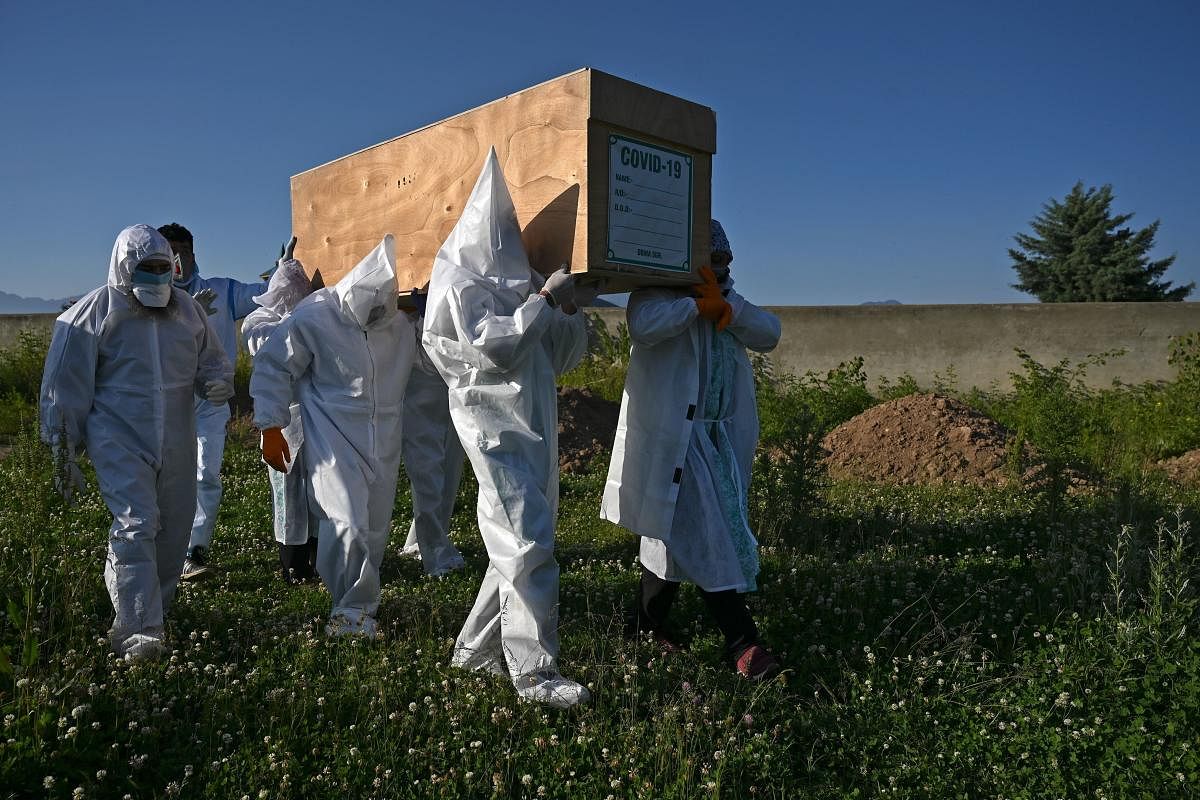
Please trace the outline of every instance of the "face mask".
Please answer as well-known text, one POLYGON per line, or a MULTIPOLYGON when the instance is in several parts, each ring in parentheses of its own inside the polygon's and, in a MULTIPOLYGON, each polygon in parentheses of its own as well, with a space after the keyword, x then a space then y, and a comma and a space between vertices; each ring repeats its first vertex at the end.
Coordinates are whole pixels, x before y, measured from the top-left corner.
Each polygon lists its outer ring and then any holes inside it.
POLYGON ((159 308, 164 307, 168 304, 172 292, 170 272, 159 274, 140 269, 135 269, 132 275, 132 291, 136 299, 144 306, 159 308))

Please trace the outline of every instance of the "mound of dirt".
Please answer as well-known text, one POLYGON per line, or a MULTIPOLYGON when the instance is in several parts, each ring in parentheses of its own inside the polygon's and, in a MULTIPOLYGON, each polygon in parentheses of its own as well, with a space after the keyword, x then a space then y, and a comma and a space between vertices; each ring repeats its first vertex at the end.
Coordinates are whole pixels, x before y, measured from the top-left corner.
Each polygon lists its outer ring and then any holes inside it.
POLYGON ((619 404, 603 399, 587 389, 573 388, 558 388, 558 437, 560 470, 564 472, 585 471, 592 459, 601 454, 607 455, 611 450, 619 415, 619 404))
POLYGON ((1175 457, 1157 462, 1157 466, 1166 473, 1169 478, 1180 483, 1195 485, 1200 485, 1200 449, 1196 449, 1175 457))
MULTIPOLYGON (((933 394, 915 394, 873 407, 831 431, 821 442, 828 455, 824 460, 831 476, 884 483, 937 485, 951 483, 995 487, 1010 485, 1013 481, 1009 452, 1010 432, 998 422, 952 398, 933 394)), ((1035 484, 1043 468, 1032 448, 1025 446, 1022 461, 1028 466, 1020 480, 1023 485, 1035 484)))

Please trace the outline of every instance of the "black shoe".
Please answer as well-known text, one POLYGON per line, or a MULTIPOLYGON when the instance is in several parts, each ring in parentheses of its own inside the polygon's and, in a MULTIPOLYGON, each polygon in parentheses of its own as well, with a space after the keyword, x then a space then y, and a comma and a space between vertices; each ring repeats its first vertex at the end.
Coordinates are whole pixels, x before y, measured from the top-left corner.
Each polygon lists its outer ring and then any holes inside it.
POLYGON ((185 559, 180 577, 180 581, 196 581, 211 577, 213 573, 207 562, 206 548, 197 546, 191 549, 185 559))

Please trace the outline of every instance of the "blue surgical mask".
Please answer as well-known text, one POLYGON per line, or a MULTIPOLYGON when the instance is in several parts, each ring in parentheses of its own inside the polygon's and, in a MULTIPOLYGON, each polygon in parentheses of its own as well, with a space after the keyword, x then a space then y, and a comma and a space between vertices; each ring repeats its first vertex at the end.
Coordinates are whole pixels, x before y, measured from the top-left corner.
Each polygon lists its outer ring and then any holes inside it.
POLYGON ((172 276, 170 271, 158 274, 139 268, 134 270, 131 276, 132 292, 137 300, 144 306, 158 308, 164 307, 169 303, 172 291, 171 282, 172 276))

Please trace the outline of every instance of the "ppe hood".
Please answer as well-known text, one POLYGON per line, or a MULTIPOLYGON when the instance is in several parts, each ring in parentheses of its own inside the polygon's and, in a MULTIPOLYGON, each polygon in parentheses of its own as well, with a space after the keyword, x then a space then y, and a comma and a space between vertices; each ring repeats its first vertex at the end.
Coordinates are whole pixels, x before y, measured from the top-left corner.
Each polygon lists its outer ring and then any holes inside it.
POLYGON ((151 258, 170 262, 172 258, 172 251, 166 239, 154 228, 145 224, 139 224, 127 228, 120 232, 113 246, 108 275, 108 284, 126 293, 130 290, 132 273, 141 262, 151 258))
POLYGON ((398 292, 396 280, 394 237, 389 233, 375 248, 334 286, 333 290, 337 297, 343 312, 363 330, 390 319, 398 312, 398 292))
MULTIPOLYGON (((483 168, 459 220, 438 253, 435 262, 439 267, 444 262, 493 283, 503 294, 510 290, 520 303, 530 294, 531 271, 511 197, 493 147, 489 152, 483 168)), ((431 296, 436 287, 431 285, 431 296)))
POLYGON ((288 313, 305 297, 312 292, 311 283, 300 261, 293 259, 280 262, 278 268, 273 271, 266 291, 251 298, 260 306, 269 309, 281 315, 288 313))

